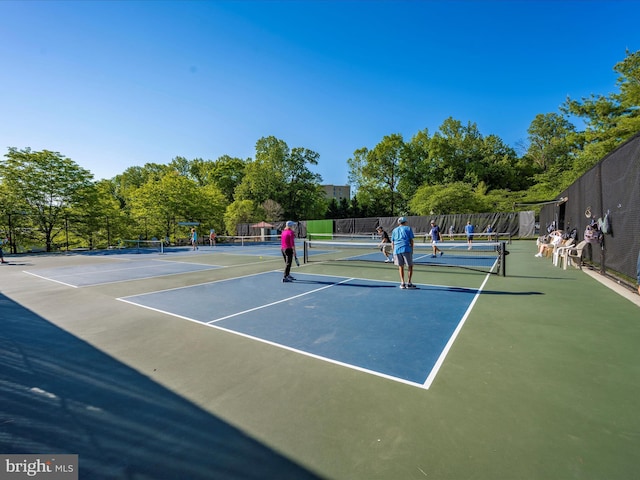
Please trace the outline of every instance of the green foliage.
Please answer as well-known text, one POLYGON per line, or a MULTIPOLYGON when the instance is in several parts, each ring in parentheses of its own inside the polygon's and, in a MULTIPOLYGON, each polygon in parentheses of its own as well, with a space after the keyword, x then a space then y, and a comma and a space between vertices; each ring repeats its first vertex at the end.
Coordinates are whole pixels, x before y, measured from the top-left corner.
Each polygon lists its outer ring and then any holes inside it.
POLYGON ((614 70, 619 74, 617 84, 621 90, 617 93, 607 95, 592 95, 579 101, 568 98, 560 108, 565 114, 572 115, 583 119, 587 125, 586 130, 582 134, 584 145, 583 149, 577 152, 573 167, 575 179, 590 168, 608 153, 640 131, 640 51, 632 52, 627 51, 625 59, 614 66, 614 70))
POLYGON ((91 173, 59 153, 46 150, 35 152, 28 148, 21 150, 10 148, 4 159, 1 163, 0 178, 13 203, 14 207, 32 219, 38 232, 43 236, 47 251, 51 251, 53 243, 64 230, 65 218, 73 209, 81 209, 92 203, 95 193, 91 173))
MULTIPOLYGON (((384 137, 372 150, 364 148, 355 151, 353 157, 347 161, 350 168, 349 178, 356 186, 360 196, 361 207, 374 211, 376 215, 387 215, 394 216, 399 210, 404 210, 406 202, 402 195, 398 190, 401 180, 408 177, 412 170, 405 158, 407 157, 407 151, 402 136, 398 134, 393 134, 384 137)), ((408 186, 404 190, 408 190, 412 187, 408 186)))
POLYGON ((265 211, 252 200, 237 200, 228 205, 224 214, 224 222, 226 229, 228 235, 235 235, 237 230, 237 226, 242 223, 247 223, 260 221, 265 215, 265 211))
POLYGON ((413 197, 419 187, 427 182, 428 165, 430 142, 431 138, 427 129, 420 131, 412 137, 410 141, 404 144, 401 160, 399 167, 399 178, 397 184, 397 189, 401 199, 405 202, 413 197))
POLYGON ((488 211, 488 205, 483 196, 475 192, 472 185, 464 182, 456 182, 446 185, 424 185, 420 187, 410 202, 409 206, 412 212, 421 215, 453 214, 466 213, 476 213, 488 211))
POLYGON ((165 175, 156 181, 149 181, 133 192, 130 198, 130 211, 132 216, 138 220, 138 224, 145 229, 138 231, 136 237, 149 238, 153 237, 160 238, 169 237, 173 234, 179 237, 186 236, 186 228, 182 227, 183 231, 173 232, 176 222, 185 221, 196 221, 201 223, 200 228, 206 230, 210 228, 221 230, 223 222, 223 214, 226 204, 224 196, 214 185, 198 186, 197 182, 174 171, 165 175))
POLYGON ((298 147, 291 150, 284 141, 271 136, 262 138, 256 143, 256 156, 254 160, 247 163, 244 177, 235 192, 235 198, 241 200, 251 200, 257 204, 261 204, 268 200, 273 200, 282 206, 284 217, 295 220, 306 218, 312 218, 324 212, 324 196, 319 184, 321 177, 311 172, 308 166, 317 165, 319 154, 310 150, 298 147))

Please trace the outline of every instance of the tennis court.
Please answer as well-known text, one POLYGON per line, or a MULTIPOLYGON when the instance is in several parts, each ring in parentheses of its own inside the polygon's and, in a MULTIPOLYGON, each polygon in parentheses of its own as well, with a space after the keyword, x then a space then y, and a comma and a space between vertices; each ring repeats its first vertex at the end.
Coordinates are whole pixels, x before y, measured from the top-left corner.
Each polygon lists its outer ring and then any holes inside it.
POLYGON ((534 258, 535 243, 522 241, 508 245, 506 277, 452 262, 456 254, 446 251, 439 262, 451 257, 447 265, 417 264, 413 279, 419 290, 399 290, 398 270, 376 249, 364 253, 372 258, 341 261, 362 253, 348 249, 311 248, 308 262, 294 268, 295 283, 280 283, 282 260, 274 246, 220 246, 143 255, 95 254, 7 256, 11 264, 0 266, 1 362, 0 452, 13 453, 78 453, 82 478, 193 478, 456 479, 537 478, 626 479, 640 476, 636 456, 640 426, 636 405, 640 394, 639 307, 584 271, 557 268, 549 261, 534 258))
POLYGON ((394 315, 398 307, 397 283, 321 275, 299 274, 293 284, 281 284, 281 272, 266 272, 261 274, 122 298, 120 300, 181 318, 242 335, 246 337, 347 367, 428 388, 436 373, 436 365, 443 362, 448 349, 480 291, 474 289, 421 284, 406 301, 411 303, 411 310, 402 315, 394 315), (244 298, 247 291, 254 292, 250 298, 244 298), (216 300, 203 303, 203 298, 216 300))

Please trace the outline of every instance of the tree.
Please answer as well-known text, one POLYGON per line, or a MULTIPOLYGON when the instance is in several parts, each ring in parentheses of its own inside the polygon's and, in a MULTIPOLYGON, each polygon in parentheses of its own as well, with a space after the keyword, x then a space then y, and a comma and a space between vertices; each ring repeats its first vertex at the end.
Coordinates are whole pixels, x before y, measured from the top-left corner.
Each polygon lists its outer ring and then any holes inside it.
POLYGON ((365 197, 372 199, 376 198, 386 206, 381 214, 388 215, 395 215, 399 205, 403 204, 397 189, 401 176, 400 164, 404 149, 404 142, 401 134, 392 134, 385 137, 371 150, 364 148, 355 151, 353 158, 347 160, 350 168, 349 178, 351 182, 355 184, 361 200, 365 197))
POLYGON ((111 241, 118 238, 127 238, 130 225, 129 218, 124 210, 120 209, 119 201, 112 193, 113 183, 108 180, 101 180, 95 183, 94 196, 88 204, 84 204, 80 207, 76 206, 70 208, 66 215, 68 220, 67 225, 70 245, 79 244, 91 248, 105 248, 115 243, 111 241))
POLYGON ((79 209, 90 204, 95 192, 92 174, 59 153, 46 150, 34 152, 29 148, 22 150, 10 147, 5 160, 1 162, 0 178, 12 195, 17 200, 19 208, 32 218, 37 229, 43 236, 47 251, 51 251, 54 239, 64 230, 64 216, 74 208, 79 209))
POLYGON ((472 185, 462 182, 456 182, 446 185, 424 185, 420 187, 409 203, 411 211, 419 215, 449 214, 472 213, 477 213, 487 211, 487 204, 483 200, 482 196, 476 193, 472 185))
POLYGON ((615 93, 608 96, 600 95, 592 95, 579 101, 567 98, 561 109, 565 114, 577 116, 584 119, 587 125, 584 135, 584 149, 579 152, 574 163, 574 180, 602 158, 640 130, 640 51, 632 52, 627 50, 625 59, 614 66, 614 70, 619 74, 617 84, 620 89, 619 93, 615 93))
POLYGON ((196 159, 192 161, 189 169, 191 177, 195 179, 201 186, 209 185, 213 184, 223 193, 229 203, 234 202, 234 192, 245 176, 248 160, 243 160, 239 158, 223 155, 214 161, 208 160, 196 159))
POLYGON ((424 129, 415 134, 408 143, 405 143, 399 167, 399 178, 397 188, 402 199, 411 199, 416 192, 418 188, 428 181, 428 164, 431 138, 427 129, 424 129))
MULTIPOLYGON (((514 190, 520 190, 528 188, 532 182, 532 175, 528 172, 522 169, 522 165, 517 157, 515 150, 507 145, 497 135, 488 135, 482 139, 482 144, 480 147, 480 159, 471 166, 474 170, 474 175, 477 180, 474 184, 478 185, 482 183, 486 186, 487 190, 501 189, 514 190)), ((469 175, 465 175, 467 179, 472 177, 469 175)))
POLYGON ((227 233, 230 235, 235 235, 237 231, 237 225, 244 223, 248 223, 258 221, 265 215, 262 209, 251 200, 237 200, 227 206, 224 216, 224 221, 227 233))
POLYGON ((432 185, 442 185, 455 182, 465 182, 474 184, 481 180, 477 174, 480 163, 482 159, 482 137, 475 124, 469 123, 465 126, 459 121, 450 117, 444 121, 431 140, 427 182, 432 185))
POLYGON ((261 206, 265 213, 264 220, 269 222, 281 220, 283 219, 284 212, 281 205, 276 202, 272 200, 266 200, 261 206))
POLYGON ((154 237, 158 238, 171 237, 172 229, 177 221, 199 221, 203 227, 221 229, 226 203, 225 199, 221 192, 213 185, 201 187, 193 180, 174 171, 168 173, 158 180, 150 180, 132 193, 130 207, 131 215, 138 220, 139 229, 138 236, 145 238, 154 237))
POLYGON ((304 218, 314 218, 323 213, 326 206, 320 186, 321 179, 320 175, 310 172, 309 166, 318 164, 319 154, 311 150, 299 147, 291 150, 283 140, 271 136, 261 138, 256 144, 256 156, 254 161, 247 163, 245 176, 235 192, 236 199, 253 201, 257 204, 261 204, 267 200, 273 200, 281 205, 285 216, 293 220, 304 218))

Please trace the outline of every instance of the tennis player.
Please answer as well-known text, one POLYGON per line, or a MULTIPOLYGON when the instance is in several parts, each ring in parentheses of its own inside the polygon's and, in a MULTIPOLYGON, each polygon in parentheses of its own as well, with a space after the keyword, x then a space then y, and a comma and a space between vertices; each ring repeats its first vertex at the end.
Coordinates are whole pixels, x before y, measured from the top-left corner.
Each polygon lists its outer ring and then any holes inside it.
POLYGON ((381 238, 381 241, 378 247, 385 257, 385 263, 390 263, 392 260, 392 246, 390 238, 387 232, 379 225, 376 230, 378 234, 381 238))
POLYGON ((412 229, 407 225, 407 221, 405 217, 401 217, 397 219, 398 226, 392 232, 391 238, 394 260, 394 264, 398 266, 401 283, 400 286, 401 289, 416 289, 417 287, 412 283, 413 263, 412 252, 413 254, 414 233, 412 229), (407 266, 408 276, 407 281, 409 282, 405 283, 405 265, 407 266))
POLYGON ((282 281, 284 283, 288 283, 296 280, 290 275, 293 259, 296 255, 295 244, 295 234, 293 230, 295 222, 291 221, 287 221, 284 229, 281 235, 281 250, 285 263, 284 275, 282 281))
POLYGON ((468 221, 465 227, 465 232, 467 239, 468 246, 468 250, 472 249, 473 238, 474 234, 474 227, 470 220, 468 221))
POLYGON ((439 226, 435 222, 433 219, 430 223, 431 227, 430 234, 432 241, 433 255, 432 253, 431 258, 435 258, 440 251, 440 256, 444 255, 443 254, 442 250, 438 249, 437 243, 442 240, 439 226))
POLYGON ((197 244, 198 240, 198 236, 195 227, 191 229, 190 237, 190 241, 192 246, 192 250, 197 250, 198 248, 197 244))

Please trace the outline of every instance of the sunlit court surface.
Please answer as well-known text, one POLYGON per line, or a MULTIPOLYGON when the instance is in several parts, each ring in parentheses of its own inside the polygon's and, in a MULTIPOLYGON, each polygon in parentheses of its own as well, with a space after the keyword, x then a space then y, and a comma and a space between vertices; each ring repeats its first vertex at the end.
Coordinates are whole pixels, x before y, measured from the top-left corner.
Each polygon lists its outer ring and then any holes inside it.
POLYGON ((638 307, 577 269, 562 270, 532 257, 533 242, 520 241, 501 246, 486 241, 486 248, 450 245, 434 258, 428 244, 417 246, 412 290, 400 289, 398 270, 376 247, 360 240, 347 245, 297 242, 300 265, 292 267, 293 283, 282 283, 284 262, 277 244, 176 247, 13 256, 0 269, 2 327, 2 447, 8 451, 61 451, 78 454, 83 478, 143 478, 328 478, 335 479, 406 478, 598 478, 598 470, 610 472, 609 479, 638 470, 631 461, 635 443, 624 434, 639 426, 632 404, 640 389, 633 378, 638 359, 638 307), (581 303, 566 300, 580 294, 581 303))

